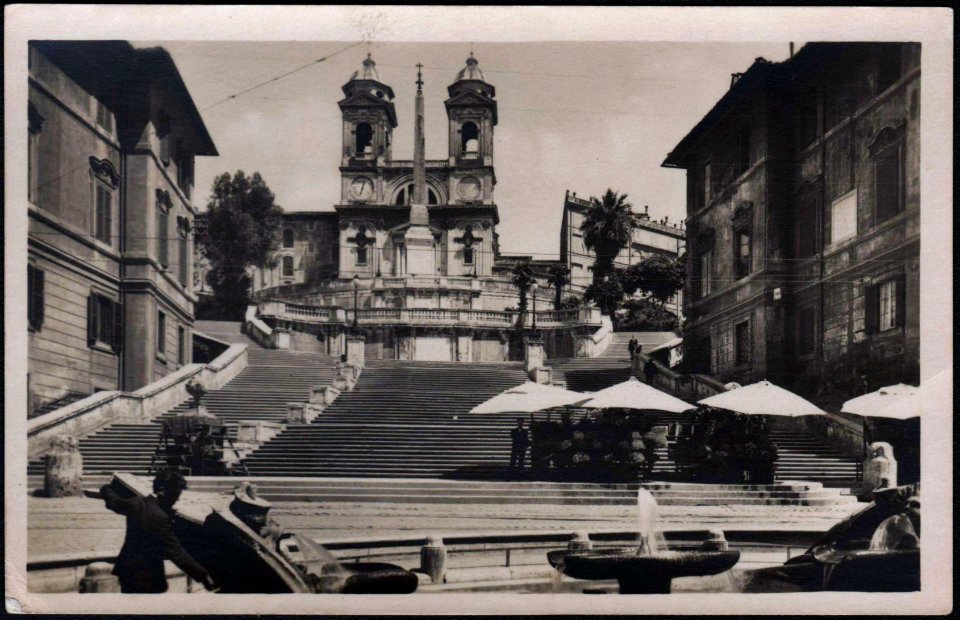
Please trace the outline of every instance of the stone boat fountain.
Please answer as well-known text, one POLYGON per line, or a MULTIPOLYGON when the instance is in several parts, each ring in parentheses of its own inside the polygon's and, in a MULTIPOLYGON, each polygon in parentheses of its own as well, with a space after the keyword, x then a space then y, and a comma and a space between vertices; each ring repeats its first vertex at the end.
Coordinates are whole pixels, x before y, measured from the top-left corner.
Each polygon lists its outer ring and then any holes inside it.
POLYGON ((577 550, 573 549, 552 551, 548 553, 548 560, 553 567, 569 577, 588 580, 618 580, 620 594, 661 594, 670 593, 672 579, 679 577, 715 575, 727 571, 736 564, 740 556, 739 551, 728 551, 721 532, 714 532, 701 550, 669 550, 661 533, 655 530, 657 504, 650 492, 641 488, 638 492, 638 506, 640 525, 640 543, 635 546, 577 550))

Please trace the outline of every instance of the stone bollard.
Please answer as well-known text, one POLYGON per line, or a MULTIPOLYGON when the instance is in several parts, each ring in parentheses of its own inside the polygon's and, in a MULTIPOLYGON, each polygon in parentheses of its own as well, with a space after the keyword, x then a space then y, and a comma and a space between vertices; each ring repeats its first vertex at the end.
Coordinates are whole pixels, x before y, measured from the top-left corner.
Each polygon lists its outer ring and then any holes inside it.
POLYGON ((421 560, 420 571, 430 576, 433 583, 443 583, 446 571, 446 566, 447 550, 441 537, 436 535, 430 535, 427 539, 426 545, 421 548, 421 560))
POLYGON ((572 539, 568 541, 567 548, 568 551, 587 551, 593 549, 593 542, 590 540, 588 532, 584 531, 579 531, 574 533, 572 539))
POLYGON ((352 387, 344 376, 335 376, 332 382, 332 387, 336 389, 339 392, 349 391, 352 387))
POLYGON ((121 591, 119 580, 112 572, 113 565, 106 562, 93 562, 86 567, 84 576, 79 580, 79 593, 117 593, 121 591))
POLYGON ((863 495, 868 501, 872 499, 874 490, 885 487, 893 487, 897 485, 897 461, 895 460, 892 446, 885 442, 875 442, 869 445, 868 453, 863 466, 863 495))
POLYGON ((305 414, 306 416, 306 407, 304 403, 296 402, 287 402, 287 415, 286 420, 287 424, 302 424, 306 423, 305 414))
POLYGON ((707 538, 702 544, 702 551, 724 551, 728 550, 728 543, 726 539, 723 530, 719 529, 710 529, 708 532, 707 538))
POLYGON ((47 497, 59 497, 82 496, 82 484, 83 462, 79 447, 78 437, 70 435, 58 435, 52 439, 50 452, 46 455, 44 486, 47 497))

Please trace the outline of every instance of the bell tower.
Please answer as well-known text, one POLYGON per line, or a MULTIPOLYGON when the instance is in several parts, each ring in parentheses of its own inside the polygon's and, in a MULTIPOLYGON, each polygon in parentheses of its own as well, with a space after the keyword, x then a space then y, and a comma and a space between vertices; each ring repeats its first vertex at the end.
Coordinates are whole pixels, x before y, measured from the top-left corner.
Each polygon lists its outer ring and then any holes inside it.
POLYGON ((493 167, 494 128, 497 123, 497 105, 494 86, 486 82, 472 51, 464 67, 457 75, 454 81, 448 88, 449 97, 445 102, 449 123, 449 165, 451 169, 449 194, 452 202, 464 204, 477 203, 492 203, 495 178, 493 167))
POLYGON ((354 202, 383 202, 383 183, 377 174, 377 169, 392 158, 392 130, 398 126, 392 88, 381 81, 373 58, 368 54, 361 67, 342 88, 345 98, 338 102, 342 115, 343 141, 341 162, 342 184, 341 203, 354 202))

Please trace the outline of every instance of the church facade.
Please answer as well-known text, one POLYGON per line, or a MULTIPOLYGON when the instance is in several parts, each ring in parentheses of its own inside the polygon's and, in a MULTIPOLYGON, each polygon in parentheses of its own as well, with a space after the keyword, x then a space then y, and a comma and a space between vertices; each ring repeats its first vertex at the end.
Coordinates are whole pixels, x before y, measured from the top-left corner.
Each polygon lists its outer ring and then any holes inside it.
POLYGON ((530 312, 524 319, 517 314, 518 292, 500 255, 496 227, 500 221, 495 197, 494 134, 498 119, 495 87, 487 81, 472 54, 447 90, 448 158, 440 160, 426 160, 422 84, 418 73, 413 160, 393 158, 393 134, 398 128, 394 94, 369 56, 343 87, 340 195, 331 212, 285 213, 276 268, 254 273, 253 289, 264 321, 306 331, 317 338, 314 347, 336 353, 347 328, 364 333, 368 357, 383 359, 420 359, 462 361, 501 361, 517 356, 518 320, 547 336, 549 352, 566 356, 590 348, 584 340, 602 327, 599 313, 588 310, 553 313, 554 290, 547 283, 547 268, 536 265, 538 284, 531 292, 530 310, 538 310, 538 325, 530 312))

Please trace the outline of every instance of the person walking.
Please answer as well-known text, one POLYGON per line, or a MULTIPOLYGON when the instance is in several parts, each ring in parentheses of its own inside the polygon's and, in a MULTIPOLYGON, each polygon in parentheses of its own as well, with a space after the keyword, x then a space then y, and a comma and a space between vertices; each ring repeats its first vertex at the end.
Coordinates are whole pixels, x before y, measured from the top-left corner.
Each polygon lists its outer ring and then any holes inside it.
POLYGON ((644 365, 643 370, 644 375, 646 383, 652 385, 654 378, 658 371, 656 365, 652 359, 648 359, 644 365))
POLYGON ((529 435, 527 430, 524 426, 524 418, 517 418, 517 426, 511 430, 511 436, 512 444, 510 466, 511 471, 521 471, 524 469, 526 452, 530 444, 529 435))
POLYGON ((182 547, 173 530, 173 508, 186 484, 186 480, 178 473, 164 469, 153 481, 153 494, 146 497, 122 497, 108 484, 101 487, 100 493, 108 509, 126 517, 126 536, 112 573, 119 578, 122 593, 162 593, 168 590, 163 561, 169 559, 190 577, 200 583, 209 591, 218 588, 207 571, 182 547))
POLYGON ((632 336, 628 344, 628 348, 631 361, 636 355, 640 349, 639 343, 635 336, 632 336))

